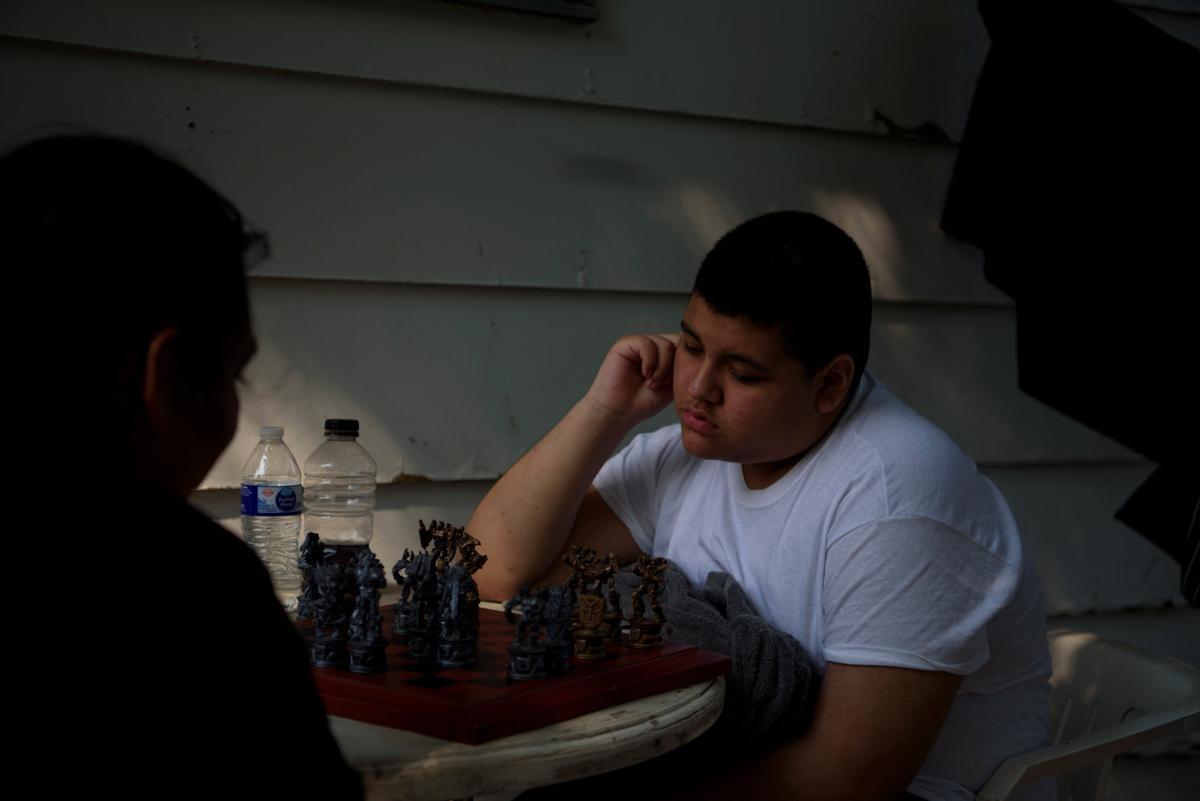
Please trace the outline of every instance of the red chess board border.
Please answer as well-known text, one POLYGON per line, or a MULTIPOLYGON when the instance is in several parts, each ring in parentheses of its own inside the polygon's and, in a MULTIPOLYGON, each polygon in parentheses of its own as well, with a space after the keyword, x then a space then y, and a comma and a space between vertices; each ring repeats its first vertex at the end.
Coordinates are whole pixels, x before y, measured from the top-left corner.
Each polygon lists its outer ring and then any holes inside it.
MULTIPOLYGON (((600 663, 573 659, 568 673, 542 679, 514 681, 507 678, 508 648, 515 635, 515 626, 506 622, 501 611, 482 609, 477 661, 472 667, 452 669, 414 663, 405 656, 406 646, 387 646, 388 672, 365 676, 338 669, 312 668, 313 678, 329 714, 473 745, 552 724, 622 703, 694 684, 729 672, 729 658, 693 647, 666 643, 661 648, 644 650, 608 643, 608 658, 600 663)), ((391 608, 384 608, 384 630, 390 632, 391 608)))

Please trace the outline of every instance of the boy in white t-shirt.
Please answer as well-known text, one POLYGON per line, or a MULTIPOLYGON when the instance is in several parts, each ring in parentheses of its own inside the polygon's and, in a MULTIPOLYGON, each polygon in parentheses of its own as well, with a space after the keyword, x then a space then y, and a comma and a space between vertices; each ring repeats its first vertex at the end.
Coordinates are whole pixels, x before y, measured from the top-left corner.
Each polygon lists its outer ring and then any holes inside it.
POLYGON ((623 337, 610 349, 588 393, 487 495, 467 525, 490 557, 477 579, 485 597, 508 598, 524 583, 562 580, 561 552, 575 543, 614 553, 626 564, 643 552, 670 558, 697 585, 713 570, 728 573, 742 586, 764 621, 799 640, 823 676, 809 728, 803 734, 705 784, 704 790, 718 796, 896 799, 906 792, 925 799, 969 799, 1002 759, 1046 743, 1048 659, 1039 584, 1008 507, 994 486, 941 431, 906 407, 866 371, 872 304, 867 267, 851 238, 815 214, 777 212, 748 221, 724 236, 704 258, 678 334, 623 337), (681 424, 639 436, 616 456, 608 457, 631 428, 673 402, 681 424))

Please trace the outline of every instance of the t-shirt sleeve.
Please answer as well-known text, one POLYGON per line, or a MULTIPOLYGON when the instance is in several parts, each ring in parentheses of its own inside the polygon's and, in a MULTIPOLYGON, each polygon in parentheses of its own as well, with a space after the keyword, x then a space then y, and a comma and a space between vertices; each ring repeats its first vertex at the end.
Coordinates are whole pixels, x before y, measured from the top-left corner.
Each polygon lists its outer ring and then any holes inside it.
POLYGON ((628 529, 639 547, 646 553, 652 553, 659 506, 658 499, 660 480, 673 445, 677 446, 679 441, 679 426, 671 426, 646 434, 639 434, 625 447, 607 461, 595 478, 593 485, 603 499, 628 529))
POLYGON ((822 647, 826 661, 846 664, 900 667, 964 675, 979 669, 989 658, 987 626, 1011 599, 1020 581, 1021 565, 1009 564, 950 527, 925 517, 879 519, 841 535, 828 546, 823 590, 825 631, 822 647))

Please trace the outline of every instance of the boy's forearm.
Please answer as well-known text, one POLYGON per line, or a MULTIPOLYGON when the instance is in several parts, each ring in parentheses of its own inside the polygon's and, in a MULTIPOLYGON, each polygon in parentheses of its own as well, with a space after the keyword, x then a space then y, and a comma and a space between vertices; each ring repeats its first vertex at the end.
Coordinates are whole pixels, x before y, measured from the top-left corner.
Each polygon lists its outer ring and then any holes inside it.
POLYGON ((760 755, 727 766, 723 771, 673 796, 681 799, 766 798, 818 798, 833 801, 889 801, 902 793, 930 753, 961 684, 963 677, 939 672, 876 666, 862 666, 828 663, 818 694, 811 724, 804 733, 760 755))
POLYGON ((488 556, 488 562, 476 577, 484 597, 498 598, 512 595, 522 584, 531 582, 545 573, 562 550, 586 491, 604 462, 632 427, 634 422, 602 407, 585 395, 551 431, 502 476, 479 505, 466 528, 481 541, 480 550, 488 556))

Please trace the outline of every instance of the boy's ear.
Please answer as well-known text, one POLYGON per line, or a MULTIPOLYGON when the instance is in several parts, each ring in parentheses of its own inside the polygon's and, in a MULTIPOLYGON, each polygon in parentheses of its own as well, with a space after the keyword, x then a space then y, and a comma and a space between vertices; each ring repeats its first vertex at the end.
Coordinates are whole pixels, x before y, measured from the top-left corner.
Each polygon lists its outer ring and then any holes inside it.
POLYGON ((823 414, 829 414, 837 410, 848 393, 854 376, 855 366, 853 359, 847 354, 839 354, 817 373, 815 380, 816 386, 816 410, 823 414))
POLYGON ((146 347, 145 365, 142 392, 142 399, 150 425, 156 431, 163 432, 171 421, 172 407, 177 390, 175 384, 177 376, 177 329, 173 327, 158 331, 146 347))

